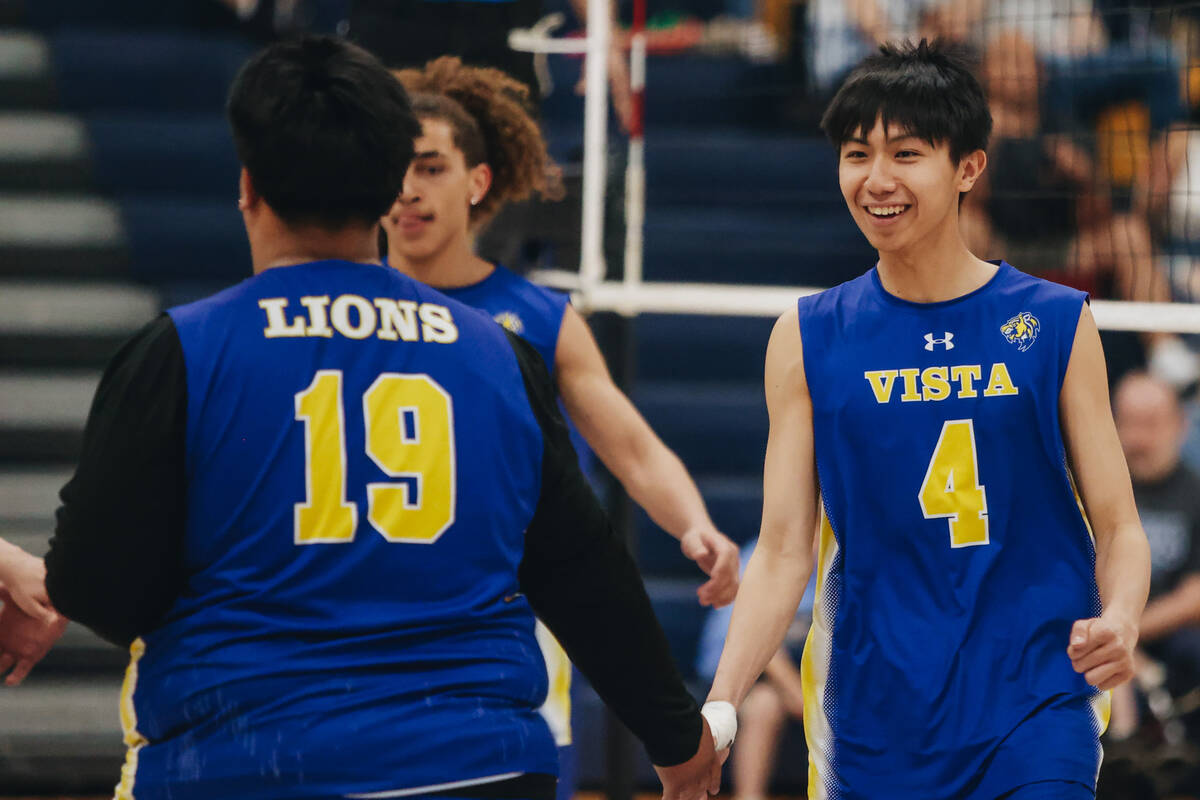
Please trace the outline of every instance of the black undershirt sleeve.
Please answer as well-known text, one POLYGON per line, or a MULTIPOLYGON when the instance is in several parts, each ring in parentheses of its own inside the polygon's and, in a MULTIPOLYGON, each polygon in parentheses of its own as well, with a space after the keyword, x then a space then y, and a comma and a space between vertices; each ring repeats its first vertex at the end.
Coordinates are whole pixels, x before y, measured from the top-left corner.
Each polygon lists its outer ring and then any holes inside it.
POLYGON ((544 444, 542 490, 537 508, 526 533, 524 557, 519 572, 521 586, 538 616, 543 620, 604 701, 644 744, 652 762, 660 766, 673 766, 685 762, 696 754, 703 729, 698 707, 683 683, 628 547, 616 533, 584 477, 556 401, 554 387, 544 362, 532 346, 510 333, 532 408, 542 429, 544 444))
POLYGON ((114 644, 126 645, 161 622, 182 585, 186 494, 184 461, 187 412, 187 382, 183 351, 173 322, 165 313, 136 333, 111 360, 99 384, 85 429, 80 459, 73 478, 61 489, 56 528, 46 560, 46 586, 52 602, 63 615, 83 624, 114 644))

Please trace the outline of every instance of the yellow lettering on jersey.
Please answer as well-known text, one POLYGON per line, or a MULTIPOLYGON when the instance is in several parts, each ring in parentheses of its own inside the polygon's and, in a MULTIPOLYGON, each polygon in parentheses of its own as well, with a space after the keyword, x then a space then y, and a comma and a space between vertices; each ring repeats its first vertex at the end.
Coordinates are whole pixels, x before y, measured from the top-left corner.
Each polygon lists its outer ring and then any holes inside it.
POLYGON ((417 303, 405 300, 398 301, 387 298, 376 298, 374 302, 379 312, 379 329, 377 334, 380 339, 390 341, 402 340, 408 342, 416 341, 418 337, 417 308, 417 303))
POLYGON ((879 404, 885 404, 889 402, 891 397, 897 375, 899 374, 897 370, 864 371, 864 377, 869 383, 879 404))
POLYGON ((902 378, 904 382, 904 391, 901 397, 902 402, 921 401, 921 394, 918 390, 918 380, 921 370, 915 369, 903 369, 899 370, 899 374, 902 378))
POLYGON ((346 476, 345 418, 342 397, 343 373, 339 370, 319 370, 307 389, 294 394, 295 419, 304 423, 305 437, 305 501, 294 505, 294 542, 299 545, 318 543, 345 543, 353 540, 357 521, 357 505, 347 501, 346 476))
POLYGON ((389 542, 432 543, 453 523, 455 516, 455 451, 452 401, 450 395, 428 375, 385 373, 378 377, 363 397, 367 451, 372 460, 390 477, 410 479, 405 483, 368 483, 368 521, 389 542))
POLYGON ((458 330, 449 309, 443 306, 429 303, 422 303, 418 309, 418 315, 422 324, 422 337, 424 341, 449 344, 458 340, 458 330))
POLYGON ((414 342, 420 340, 431 343, 448 344, 459 340, 459 330, 449 309, 443 305, 377 297, 372 301, 354 294, 339 295, 331 304, 329 296, 305 296, 299 300, 308 313, 300 312, 289 322, 287 318, 288 298, 268 298, 259 300, 258 304, 266 313, 267 326, 264 330, 265 338, 304 337, 332 338, 334 330, 348 339, 363 340, 376 335, 380 340, 414 342))
POLYGON ((1006 396, 1017 395, 1019 390, 1013 384, 1005 363, 999 362, 993 364, 988 382, 988 386, 984 391, 984 397, 1006 396))
POLYGON ((328 325, 327 308, 330 302, 330 298, 327 294, 323 296, 306 296, 300 298, 300 302, 308 309, 309 322, 305 336, 331 338, 334 332, 328 325))
POLYGON ((922 393, 922 399, 928 401, 938 401, 946 399, 950 394, 951 389, 948 379, 948 368, 944 366, 928 367, 921 373, 922 393))
POLYGON ((337 331, 348 338, 357 339, 364 339, 370 337, 375 331, 377 319, 375 309, 371 302, 360 296, 350 294, 339 296, 333 303, 330 312, 331 322, 337 331), (350 308, 356 309, 357 324, 352 324, 350 316, 350 308))
POLYGON ((924 516, 928 519, 948 518, 951 547, 958 548, 989 544, 989 523, 985 487, 979 482, 977 453, 972 419, 945 421, 917 497, 924 516))
POLYGON ((981 365, 959 365, 950 368, 951 380, 959 382, 959 390, 956 394, 956 398, 965 399, 977 397, 978 393, 974 386, 974 381, 981 380, 981 365))
POLYGON ((265 298, 258 301, 258 305, 266 312, 267 326, 264 330, 264 337, 269 338, 298 337, 305 337, 306 321, 302 314, 289 324, 286 320, 285 311, 289 301, 285 298, 265 298))

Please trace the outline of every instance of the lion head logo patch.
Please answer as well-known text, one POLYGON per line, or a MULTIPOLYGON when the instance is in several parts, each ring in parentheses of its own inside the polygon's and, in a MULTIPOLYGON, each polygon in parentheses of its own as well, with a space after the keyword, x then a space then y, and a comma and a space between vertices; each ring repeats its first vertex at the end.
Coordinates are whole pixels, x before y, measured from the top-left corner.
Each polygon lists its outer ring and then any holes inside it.
POLYGON ((494 320, 511 333, 519 335, 523 333, 524 329, 524 324, 518 315, 511 311, 502 311, 494 316, 494 320))
POLYGON ((1017 346, 1018 350, 1022 352, 1027 351, 1036 340, 1040 329, 1040 322, 1031 312, 1023 311, 1010 319, 1000 328, 1007 341, 1017 346))

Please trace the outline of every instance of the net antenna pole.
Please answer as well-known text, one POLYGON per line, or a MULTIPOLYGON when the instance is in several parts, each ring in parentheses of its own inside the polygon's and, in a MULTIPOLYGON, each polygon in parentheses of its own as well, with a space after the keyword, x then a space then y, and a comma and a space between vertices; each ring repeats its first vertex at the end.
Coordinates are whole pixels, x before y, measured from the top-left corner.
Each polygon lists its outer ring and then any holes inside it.
MULTIPOLYGON (((645 214, 644 115, 647 47, 645 30, 646 14, 646 0, 634 0, 629 59, 630 82, 632 97, 632 112, 630 124, 625 192, 626 238, 624 258, 623 283, 628 296, 633 297, 642 283, 643 271, 643 237, 645 214)), ((620 311, 627 316, 637 314, 637 308, 630 303, 620 311)))
POLYGON ((607 166, 608 84, 608 59, 611 43, 613 14, 610 0, 589 0, 587 7, 586 66, 585 71, 587 90, 585 97, 580 279, 582 292, 586 297, 594 287, 604 280, 606 272, 603 245, 607 166))

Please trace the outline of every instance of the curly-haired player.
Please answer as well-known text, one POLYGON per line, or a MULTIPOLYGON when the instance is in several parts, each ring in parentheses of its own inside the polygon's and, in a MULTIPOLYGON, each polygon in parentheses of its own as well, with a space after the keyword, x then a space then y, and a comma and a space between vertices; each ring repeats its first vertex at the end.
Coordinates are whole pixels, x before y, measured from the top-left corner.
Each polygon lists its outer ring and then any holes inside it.
MULTIPOLYGON (((549 156, 540 128, 529 112, 526 86, 497 69, 468 67, 452 56, 429 62, 422 70, 402 70, 396 74, 409 92, 422 129, 403 191, 382 221, 390 265, 460 301, 482 309, 535 346, 551 370, 568 415, 592 449, 635 499, 661 527, 680 540, 682 551, 712 577, 697 592, 702 603, 721 606, 731 602, 737 587, 738 548, 713 526, 699 492, 679 459, 662 443, 611 378, 587 324, 562 295, 538 286, 473 253, 473 236, 506 204, 537 193, 554 198, 560 189, 557 169, 549 156)), ((543 711, 564 747, 569 746, 569 668, 557 647, 544 641, 551 678, 550 699, 543 711)), ((572 753, 563 751, 560 797, 571 790, 572 753)))

